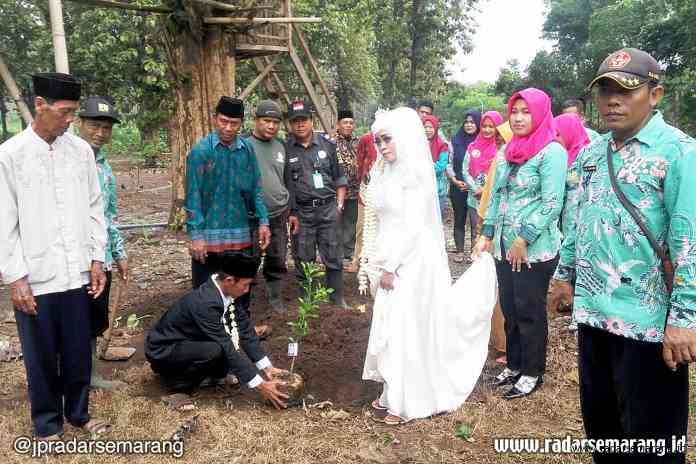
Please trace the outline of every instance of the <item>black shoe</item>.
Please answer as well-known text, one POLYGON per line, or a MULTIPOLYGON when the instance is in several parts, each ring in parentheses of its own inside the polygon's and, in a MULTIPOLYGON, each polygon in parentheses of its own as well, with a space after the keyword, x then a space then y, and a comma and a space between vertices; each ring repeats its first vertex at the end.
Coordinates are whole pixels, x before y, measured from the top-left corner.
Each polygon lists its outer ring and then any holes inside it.
POLYGON ((532 390, 526 393, 519 390, 514 386, 506 393, 503 395, 503 399, 510 400, 520 398, 531 395, 535 391, 543 384, 543 378, 539 377, 535 385, 532 390))
POLYGON ((513 385, 518 381, 521 376, 521 373, 518 373, 518 374, 511 376, 506 377, 501 380, 496 377, 495 376, 493 380, 489 385, 494 388, 495 388, 506 385, 513 385))

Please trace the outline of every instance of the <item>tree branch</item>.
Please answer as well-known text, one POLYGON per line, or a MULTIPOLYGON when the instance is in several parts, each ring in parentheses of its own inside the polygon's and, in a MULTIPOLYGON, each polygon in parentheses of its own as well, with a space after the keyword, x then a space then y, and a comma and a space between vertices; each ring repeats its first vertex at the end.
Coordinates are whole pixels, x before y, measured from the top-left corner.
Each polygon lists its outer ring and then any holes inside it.
POLYGON ((175 10, 162 6, 142 6, 111 0, 69 0, 79 3, 90 4, 108 8, 122 9, 127 10, 140 11, 154 13, 173 13, 175 10))

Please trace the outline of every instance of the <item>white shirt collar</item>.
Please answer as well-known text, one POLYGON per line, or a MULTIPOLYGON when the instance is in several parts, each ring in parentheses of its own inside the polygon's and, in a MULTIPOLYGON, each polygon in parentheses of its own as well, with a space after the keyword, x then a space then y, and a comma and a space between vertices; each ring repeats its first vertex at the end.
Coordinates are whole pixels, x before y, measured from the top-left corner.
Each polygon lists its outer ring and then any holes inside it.
POLYGON ((218 276, 217 272, 211 276, 211 278, 221 297, 223 302, 224 308, 225 309, 226 309, 234 302, 234 298, 229 297, 224 294, 221 289, 217 281, 218 276))

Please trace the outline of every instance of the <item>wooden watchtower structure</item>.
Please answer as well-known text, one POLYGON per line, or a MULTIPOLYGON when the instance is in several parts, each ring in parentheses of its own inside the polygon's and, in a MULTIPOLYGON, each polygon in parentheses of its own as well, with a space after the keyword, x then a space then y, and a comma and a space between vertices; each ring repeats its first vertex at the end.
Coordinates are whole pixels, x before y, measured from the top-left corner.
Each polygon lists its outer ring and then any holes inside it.
MULTIPOLYGON (((325 131, 331 134, 337 114, 336 106, 299 26, 304 23, 314 23, 322 21, 317 17, 293 17, 291 0, 158 0, 146 5, 129 0, 67 0, 104 8, 112 8, 159 15, 162 26, 162 43, 172 77, 175 95, 174 110, 169 123, 170 146, 172 151, 172 207, 169 223, 177 229, 186 221, 183 211, 186 157, 195 143, 213 129, 213 109, 221 95, 237 95, 236 64, 239 60, 252 60, 259 74, 238 95, 243 99, 249 96, 259 84, 263 83, 269 93, 289 104, 292 98, 276 66, 286 53, 315 109, 318 120, 325 131), (305 68, 303 56, 309 66, 309 73, 305 68)), ((49 0, 58 14, 51 18, 54 31, 54 48, 62 50, 66 68, 67 58, 62 22, 61 0, 49 0)), ((6 67, 0 58, 0 74, 15 100, 20 100, 19 93, 6 67)), ((26 111, 25 119, 30 120, 31 115, 26 111)))
POLYGON ((281 74, 276 67, 282 58, 287 54, 316 112, 316 116, 325 132, 332 133, 337 114, 336 106, 327 86, 321 75, 300 27, 304 23, 314 23, 322 21, 317 17, 293 17, 291 0, 164 0, 184 7, 186 21, 179 22, 175 33, 169 33, 165 41, 171 68, 176 78, 176 110, 170 125, 171 144, 174 157, 172 165, 173 201, 170 222, 175 227, 182 224, 184 219, 182 208, 184 197, 185 159, 193 144, 212 129, 212 109, 220 95, 235 95, 238 87, 236 80, 236 63, 242 60, 252 60, 258 74, 238 95, 242 100, 247 97, 262 83, 269 93, 278 97, 285 104, 289 104, 292 98, 281 74), (305 67, 304 60, 309 64, 309 72, 305 67))

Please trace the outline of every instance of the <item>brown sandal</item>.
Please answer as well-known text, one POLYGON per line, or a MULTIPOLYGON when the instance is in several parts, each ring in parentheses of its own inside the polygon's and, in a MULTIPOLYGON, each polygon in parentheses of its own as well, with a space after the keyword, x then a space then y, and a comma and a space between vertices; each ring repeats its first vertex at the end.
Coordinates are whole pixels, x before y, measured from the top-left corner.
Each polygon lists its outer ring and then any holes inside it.
POLYGON ((385 407, 380 405, 378 397, 377 399, 373 400, 371 404, 371 407, 376 410, 380 411, 384 411, 388 409, 388 408, 385 407))
POLYGON ((112 426, 104 420, 100 419, 91 419, 86 423, 80 427, 83 431, 88 433, 94 439, 101 437, 107 434, 112 430, 112 426))
POLYGON ((409 421, 399 416, 392 414, 388 414, 388 415, 384 417, 382 421, 387 425, 400 425, 404 424, 408 422, 409 421))

